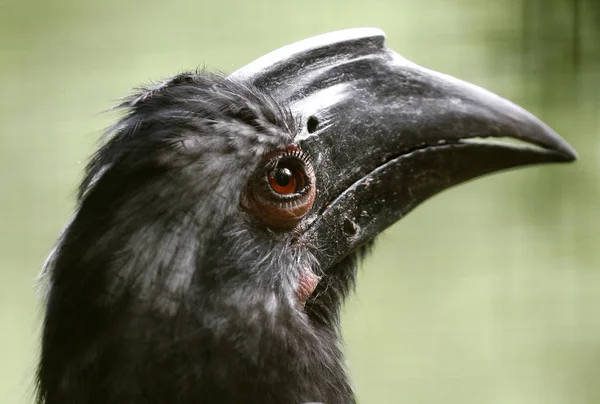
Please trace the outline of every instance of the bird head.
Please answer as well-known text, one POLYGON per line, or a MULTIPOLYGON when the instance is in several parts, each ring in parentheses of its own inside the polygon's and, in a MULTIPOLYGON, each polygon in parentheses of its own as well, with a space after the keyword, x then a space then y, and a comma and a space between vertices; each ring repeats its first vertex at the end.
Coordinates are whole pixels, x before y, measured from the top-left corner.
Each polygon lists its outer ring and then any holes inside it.
POLYGON ((576 154, 556 133, 528 112, 483 89, 415 65, 384 46, 383 32, 373 29, 343 31, 312 38, 272 52, 226 77, 199 72, 185 73, 138 92, 121 105, 126 111, 90 162, 80 190, 78 208, 46 264, 48 292, 38 380, 40 402, 131 402, 238 402, 295 403, 319 400, 332 404, 354 402, 339 344, 339 310, 354 283, 357 263, 378 234, 429 197, 449 187, 492 172, 529 164, 572 161, 576 154), (508 138, 528 145, 498 141, 508 138))

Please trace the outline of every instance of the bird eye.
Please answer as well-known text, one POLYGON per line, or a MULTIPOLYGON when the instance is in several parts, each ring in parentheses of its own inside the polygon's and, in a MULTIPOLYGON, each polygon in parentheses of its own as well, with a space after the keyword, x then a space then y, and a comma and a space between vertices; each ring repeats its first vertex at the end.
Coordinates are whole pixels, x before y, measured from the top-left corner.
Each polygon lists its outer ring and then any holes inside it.
POLYGON ((273 152, 265 156, 263 166, 254 174, 241 198, 241 203, 244 208, 271 228, 279 230, 289 230, 295 227, 311 208, 315 197, 315 179, 312 167, 308 158, 295 146, 288 146, 285 150, 273 152))
POLYGON ((294 165, 288 166, 289 162, 284 161, 268 174, 268 181, 271 188, 275 193, 282 195, 291 195, 299 192, 305 187, 306 181, 306 173, 300 168, 292 166, 294 165))

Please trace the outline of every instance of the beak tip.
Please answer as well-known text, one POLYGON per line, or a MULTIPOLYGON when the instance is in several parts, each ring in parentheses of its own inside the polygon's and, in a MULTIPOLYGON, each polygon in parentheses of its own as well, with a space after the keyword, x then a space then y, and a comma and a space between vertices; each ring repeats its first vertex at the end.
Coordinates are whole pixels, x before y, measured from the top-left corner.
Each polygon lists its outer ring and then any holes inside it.
POLYGON ((552 143, 548 149, 556 154, 560 158, 559 162, 572 162, 578 160, 578 154, 576 150, 559 135, 553 130, 546 126, 545 134, 547 139, 552 139, 552 143))
POLYGON ((576 161, 579 157, 577 151, 570 145, 566 142, 564 142, 563 146, 564 146, 562 150, 561 151, 565 159, 565 162, 572 162, 576 161))
POLYGON ((562 155, 565 157, 564 161, 567 162, 573 162, 577 160, 578 159, 578 155, 576 151, 570 147, 569 146, 570 150, 562 155))
POLYGON ((540 147, 553 156, 551 161, 558 162, 574 162, 578 157, 576 150, 553 129, 534 115, 522 108, 508 101, 510 105, 506 105, 506 108, 498 108, 497 111, 504 111, 499 113, 498 122, 509 121, 515 118, 518 123, 507 131, 509 132, 514 131, 512 136, 515 138, 535 146, 540 147), (505 111, 511 111, 511 113, 505 115, 505 111), (506 117, 511 117, 511 119, 506 119, 506 117))

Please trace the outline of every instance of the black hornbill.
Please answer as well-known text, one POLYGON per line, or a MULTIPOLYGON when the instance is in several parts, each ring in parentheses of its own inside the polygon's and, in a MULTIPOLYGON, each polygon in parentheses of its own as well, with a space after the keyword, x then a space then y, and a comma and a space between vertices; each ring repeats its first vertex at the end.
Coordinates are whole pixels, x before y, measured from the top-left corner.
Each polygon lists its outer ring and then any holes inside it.
POLYGON ((121 105, 127 110, 90 162, 80 189, 78 208, 45 265, 48 288, 37 382, 37 403, 55 404, 86 403, 299 403, 318 401, 331 404, 356 402, 346 374, 339 332, 340 306, 354 284, 356 268, 375 236, 430 196, 446 188, 485 174, 522 165, 575 160, 575 151, 545 124, 519 107, 474 85, 419 67, 384 47, 384 33, 375 29, 355 29, 318 36, 274 51, 226 77, 200 72, 180 74, 156 86, 142 90, 121 105), (512 138, 528 145, 500 142, 501 138, 512 138))

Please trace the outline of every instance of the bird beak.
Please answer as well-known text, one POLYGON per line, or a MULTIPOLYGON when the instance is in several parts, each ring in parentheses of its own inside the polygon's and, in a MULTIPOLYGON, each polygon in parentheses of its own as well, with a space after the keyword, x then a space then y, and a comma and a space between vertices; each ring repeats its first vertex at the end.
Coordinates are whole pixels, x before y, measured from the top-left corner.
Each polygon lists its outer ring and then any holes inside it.
POLYGON ((315 251, 324 269, 335 264, 398 220, 423 201, 446 188, 492 172, 530 164, 574 161, 576 152, 551 129, 531 114, 514 104, 475 85, 420 67, 384 47, 384 33, 376 29, 354 29, 317 36, 279 49, 238 70, 230 77, 257 85, 283 105, 290 106, 302 125, 295 140, 311 158, 316 177, 317 195, 304 237, 319 248, 315 251))

